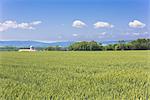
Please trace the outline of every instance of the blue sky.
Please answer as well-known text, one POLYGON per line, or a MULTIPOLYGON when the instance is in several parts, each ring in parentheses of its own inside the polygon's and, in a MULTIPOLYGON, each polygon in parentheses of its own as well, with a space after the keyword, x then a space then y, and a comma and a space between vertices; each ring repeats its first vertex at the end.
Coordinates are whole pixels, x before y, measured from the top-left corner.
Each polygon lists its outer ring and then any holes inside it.
POLYGON ((150 24, 149 26, 150 20, 149 18, 150 16, 149 12, 150 8, 150 0, 0 0, 0 40, 27 40, 50 41, 84 41, 82 40, 91 41, 89 40, 102 41, 123 40, 128 40, 140 38, 145 38, 149 37, 150 29, 149 30, 150 24))

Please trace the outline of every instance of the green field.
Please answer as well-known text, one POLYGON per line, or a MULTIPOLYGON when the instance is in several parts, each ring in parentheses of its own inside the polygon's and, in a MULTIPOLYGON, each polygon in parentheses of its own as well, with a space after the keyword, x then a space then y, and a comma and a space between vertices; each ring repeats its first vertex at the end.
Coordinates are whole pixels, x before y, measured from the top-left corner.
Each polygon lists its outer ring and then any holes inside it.
POLYGON ((56 51, 52 52, 0 52, 0 100, 61 100, 148 100, 150 97, 150 51, 110 51, 88 52, 75 52, 56 51))

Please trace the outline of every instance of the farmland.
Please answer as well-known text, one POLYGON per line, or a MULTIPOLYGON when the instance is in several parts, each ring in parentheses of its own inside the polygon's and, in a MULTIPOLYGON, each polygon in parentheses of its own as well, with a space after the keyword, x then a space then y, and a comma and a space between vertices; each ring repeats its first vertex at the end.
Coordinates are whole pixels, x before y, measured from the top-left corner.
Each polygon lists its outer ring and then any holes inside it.
POLYGON ((50 100, 48 99, 57 100, 74 100, 72 99, 78 100, 82 99, 87 100, 116 100, 120 99, 133 100, 138 99, 145 100, 150 98, 150 51, 104 51, 88 52, 82 51, 84 52, 75 51, 77 52, 69 51, 65 52, 65 51, 38 52, 0 52, 0 99, 5 100, 50 100))

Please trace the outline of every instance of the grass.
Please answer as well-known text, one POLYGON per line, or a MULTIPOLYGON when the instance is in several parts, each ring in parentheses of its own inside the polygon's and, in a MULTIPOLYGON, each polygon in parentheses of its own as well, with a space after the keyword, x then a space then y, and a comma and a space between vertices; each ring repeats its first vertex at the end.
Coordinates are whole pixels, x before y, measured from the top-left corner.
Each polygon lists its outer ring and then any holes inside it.
POLYGON ((112 51, 90 52, 60 52, 57 51, 53 52, 0 52, 0 99, 5 100, 66 100, 110 100, 148 100, 150 97, 150 51, 112 51))

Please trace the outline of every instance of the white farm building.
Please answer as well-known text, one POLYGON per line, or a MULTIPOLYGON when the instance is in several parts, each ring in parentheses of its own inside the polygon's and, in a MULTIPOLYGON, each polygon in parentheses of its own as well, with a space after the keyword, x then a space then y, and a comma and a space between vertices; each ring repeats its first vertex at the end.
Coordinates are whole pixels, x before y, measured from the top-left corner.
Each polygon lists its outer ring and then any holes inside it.
POLYGON ((31 51, 36 51, 34 47, 32 46, 29 47, 31 48, 23 48, 19 49, 19 52, 26 51, 33 52, 31 51))

